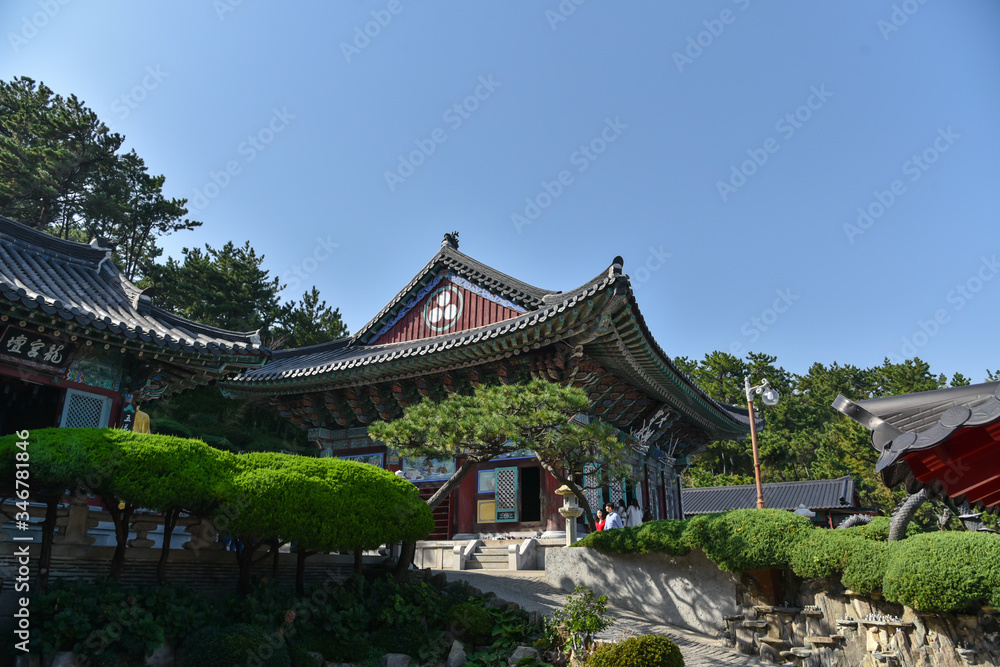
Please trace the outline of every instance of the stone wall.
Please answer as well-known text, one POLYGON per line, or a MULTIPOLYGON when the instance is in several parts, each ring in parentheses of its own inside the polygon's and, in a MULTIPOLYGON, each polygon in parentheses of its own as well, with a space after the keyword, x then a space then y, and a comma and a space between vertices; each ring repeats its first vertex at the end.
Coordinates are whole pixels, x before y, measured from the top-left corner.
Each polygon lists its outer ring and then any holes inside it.
POLYGON ((802 581, 787 571, 772 570, 736 576, 721 571, 698 550, 680 558, 656 554, 613 556, 585 548, 553 549, 545 555, 546 581, 570 592, 576 585, 586 585, 615 604, 670 624, 724 639, 742 653, 760 655, 766 662, 813 667, 962 667, 969 665, 1000 666, 1000 611, 986 606, 960 614, 924 614, 907 607, 853 594, 843 588, 838 578, 802 581))
POLYGON ((599 594, 606 595, 617 606, 644 614, 651 612, 664 623, 686 628, 712 636, 719 636, 725 629, 724 618, 739 614, 736 600, 738 580, 735 576, 721 571, 698 549, 683 557, 672 557, 659 554, 627 555, 607 555, 592 549, 573 547, 547 550, 545 557, 546 581, 569 592, 579 585, 587 585, 599 594))

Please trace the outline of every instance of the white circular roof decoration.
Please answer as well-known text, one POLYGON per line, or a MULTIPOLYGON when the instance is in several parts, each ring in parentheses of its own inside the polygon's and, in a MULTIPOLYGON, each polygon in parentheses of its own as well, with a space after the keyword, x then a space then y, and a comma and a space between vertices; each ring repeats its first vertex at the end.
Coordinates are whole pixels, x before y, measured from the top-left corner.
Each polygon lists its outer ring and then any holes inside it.
POLYGON ((440 288, 429 296, 424 308, 424 320, 428 327, 435 332, 446 331, 455 325, 462 313, 464 304, 464 298, 460 290, 451 284, 440 288))

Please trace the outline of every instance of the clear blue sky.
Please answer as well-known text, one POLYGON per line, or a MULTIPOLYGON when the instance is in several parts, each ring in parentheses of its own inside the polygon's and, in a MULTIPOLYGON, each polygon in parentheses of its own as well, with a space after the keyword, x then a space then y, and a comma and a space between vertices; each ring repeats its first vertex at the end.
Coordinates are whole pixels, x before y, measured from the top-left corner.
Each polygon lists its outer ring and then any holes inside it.
POLYGON ((550 289, 572 289, 623 256, 646 321, 668 355, 699 357, 714 349, 770 352, 790 371, 803 373, 813 361, 877 365, 886 356, 921 356, 938 372, 962 372, 977 382, 997 366, 1000 237, 997 222, 1000 157, 1000 5, 990 0, 765 3, 761 0, 693 2, 448 2, 365 0, 284 4, 231 0, 198 3, 38 1, 3 2, 0 79, 24 74, 84 100, 166 180, 167 195, 191 199, 192 216, 205 226, 167 239, 167 252, 178 257, 183 246, 248 241, 266 256, 265 267, 302 290, 315 283, 355 332, 437 251, 444 231, 460 230, 462 251, 523 280, 550 289))

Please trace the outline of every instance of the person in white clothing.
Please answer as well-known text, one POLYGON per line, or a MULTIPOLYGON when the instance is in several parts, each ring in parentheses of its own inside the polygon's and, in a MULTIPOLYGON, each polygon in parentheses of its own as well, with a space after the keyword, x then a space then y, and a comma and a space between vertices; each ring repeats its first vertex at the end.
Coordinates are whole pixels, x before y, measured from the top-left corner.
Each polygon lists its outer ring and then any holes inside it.
POLYGON ((642 513, 636 499, 632 498, 625 513, 624 520, 625 525, 629 527, 636 527, 642 524, 642 513))
POLYGON ((615 510, 614 506, 609 501, 605 507, 607 514, 604 529, 605 531, 616 528, 623 528, 624 525, 620 516, 615 510))

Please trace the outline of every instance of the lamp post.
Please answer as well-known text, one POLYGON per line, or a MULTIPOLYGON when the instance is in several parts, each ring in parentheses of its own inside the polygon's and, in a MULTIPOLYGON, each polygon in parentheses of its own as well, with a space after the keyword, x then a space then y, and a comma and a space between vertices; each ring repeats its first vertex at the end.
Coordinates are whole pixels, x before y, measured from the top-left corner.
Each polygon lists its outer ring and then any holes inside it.
POLYGON ((772 406, 778 403, 779 393, 770 386, 769 382, 766 378, 761 385, 750 386, 749 376, 745 376, 745 390, 749 415, 755 476, 757 495, 757 508, 762 510, 765 506, 762 488, 758 444, 754 408, 753 393, 762 394, 762 400, 765 405, 772 406))

